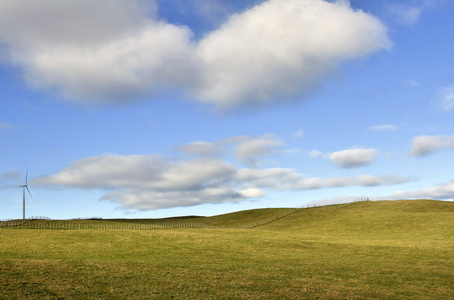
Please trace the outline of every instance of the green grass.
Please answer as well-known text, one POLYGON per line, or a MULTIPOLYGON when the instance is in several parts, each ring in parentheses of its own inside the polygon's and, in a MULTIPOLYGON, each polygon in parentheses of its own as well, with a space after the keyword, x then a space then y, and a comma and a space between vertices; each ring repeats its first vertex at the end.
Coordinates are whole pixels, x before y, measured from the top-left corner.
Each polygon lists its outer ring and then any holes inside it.
POLYGON ((104 221, 106 222, 133 223, 136 224, 152 224, 175 223, 191 223, 200 224, 222 228, 248 228, 255 227, 263 223, 268 223, 268 222, 295 212, 295 208, 269 208, 267 209, 257 209, 237 212, 210 217, 190 216, 156 219, 112 219, 104 221))
MULTIPOLYGON (((310 208, 293 211, 289 209, 268 209, 247 211, 206 218, 194 217, 167 219, 166 222, 198 221, 206 224, 230 229, 106 230, 28 230, 0 229, 0 299, 454 299, 454 203, 435 201, 379 201, 310 208), (263 224, 252 229, 235 229, 235 227, 263 224), (272 222, 261 222, 288 214, 272 222)), ((132 222, 159 222, 156 220, 131 220, 132 222)), ((102 220, 102 222, 127 222, 127 220, 102 220)))

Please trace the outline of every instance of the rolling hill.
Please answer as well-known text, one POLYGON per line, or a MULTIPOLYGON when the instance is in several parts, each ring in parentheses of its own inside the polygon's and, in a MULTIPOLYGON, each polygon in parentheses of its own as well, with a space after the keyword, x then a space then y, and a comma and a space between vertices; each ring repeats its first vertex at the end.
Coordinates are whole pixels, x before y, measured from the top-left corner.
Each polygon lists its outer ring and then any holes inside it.
MULTIPOLYGON (((210 217, 189 216, 163 219, 71 220, 63 221, 73 226, 58 227, 60 220, 26 220, 40 224, 38 228, 57 229, 90 229, 81 230, 19 230, 20 226, 10 226, 0 230, 0 299, 253 299, 451 299, 454 292, 454 257, 454 202, 426 200, 405 201, 372 201, 297 209, 287 208, 250 210, 210 217), (179 227, 167 230, 148 230, 152 224, 181 224, 194 223, 215 226, 210 229, 179 227)), ((21 220, 11 221, 20 224, 21 220)))

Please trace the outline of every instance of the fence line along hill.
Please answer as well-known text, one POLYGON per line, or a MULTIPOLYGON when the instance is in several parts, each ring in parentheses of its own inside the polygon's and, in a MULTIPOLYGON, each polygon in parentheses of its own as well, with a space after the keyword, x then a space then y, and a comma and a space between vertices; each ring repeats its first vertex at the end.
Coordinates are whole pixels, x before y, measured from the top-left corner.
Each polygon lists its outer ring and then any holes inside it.
POLYGON ((364 234, 398 235, 402 230, 416 232, 421 235, 428 234, 439 234, 454 232, 454 202, 431 200, 402 200, 398 201, 364 201, 351 203, 304 208, 272 208, 248 210, 208 217, 190 216, 156 219, 107 219, 97 218, 62 220, 53 220, 45 217, 0 221, 0 228, 21 229, 63 229, 68 230, 91 229, 144 230, 182 228, 214 228, 253 229, 291 231, 310 234, 314 233, 331 235, 364 234))

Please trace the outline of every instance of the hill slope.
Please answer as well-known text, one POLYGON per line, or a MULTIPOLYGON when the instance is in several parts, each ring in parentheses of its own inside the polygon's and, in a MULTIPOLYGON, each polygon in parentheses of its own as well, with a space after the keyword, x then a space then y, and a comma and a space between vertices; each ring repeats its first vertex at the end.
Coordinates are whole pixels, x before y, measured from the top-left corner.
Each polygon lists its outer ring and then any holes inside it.
POLYGON ((400 201, 369 201, 302 209, 286 217, 258 228, 265 230, 291 231, 298 234, 337 237, 352 237, 366 239, 381 239, 422 240, 427 239, 432 241, 449 242, 454 242, 454 202, 450 202, 430 200, 404 200, 400 201))
MULTIPOLYGON (((0 231, 0 299, 58 298, 79 299, 150 299, 403 299, 454 299, 454 257, 454 202, 421 201, 389 201, 363 202, 302 209, 271 209, 251 210, 211 217, 186 217, 155 220, 71 220, 80 224, 104 224, 129 225, 193 221, 233 228, 254 223, 253 229, 198 229, 185 228, 170 230, 24 230, 6 229, 0 231)), ((61 222, 53 219, 44 222, 61 222)))
MULTIPOLYGON (((218 228, 253 228, 257 230, 267 230, 296 233, 307 235, 348 237, 353 235, 364 238, 391 238, 395 239, 412 237, 421 239, 426 238, 445 240, 448 236, 454 236, 454 202, 430 200, 402 200, 400 201, 368 201, 309 208, 278 208, 258 209, 242 211, 209 217, 190 216, 159 219, 108 219, 86 220, 34 220, 2 222, 1 227, 10 227, 10 223, 24 224, 33 223, 66 223, 98 226, 121 224, 122 228, 148 228, 139 225, 162 224, 201 224, 218 228)), ((171 226, 167 228, 175 228, 171 226)))

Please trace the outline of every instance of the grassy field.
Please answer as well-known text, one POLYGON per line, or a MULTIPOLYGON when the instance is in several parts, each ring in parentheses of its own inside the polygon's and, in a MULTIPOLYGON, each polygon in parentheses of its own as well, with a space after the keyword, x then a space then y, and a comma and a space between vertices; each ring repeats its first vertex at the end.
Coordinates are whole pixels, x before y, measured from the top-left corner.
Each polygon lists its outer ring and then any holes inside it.
POLYGON ((50 230, 0 229, 0 299, 454 299, 454 202, 419 200, 415 201, 390 201, 364 202, 303 209, 267 209, 246 211, 212 217, 189 217, 160 220, 85 220, 80 222, 100 222, 146 224, 161 222, 196 222, 218 227, 213 229, 111 230, 50 230))

